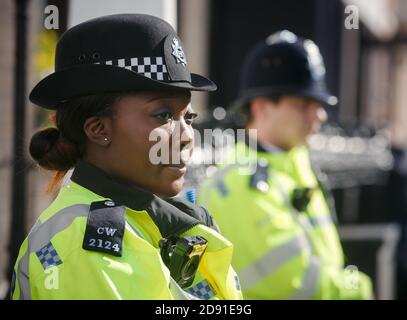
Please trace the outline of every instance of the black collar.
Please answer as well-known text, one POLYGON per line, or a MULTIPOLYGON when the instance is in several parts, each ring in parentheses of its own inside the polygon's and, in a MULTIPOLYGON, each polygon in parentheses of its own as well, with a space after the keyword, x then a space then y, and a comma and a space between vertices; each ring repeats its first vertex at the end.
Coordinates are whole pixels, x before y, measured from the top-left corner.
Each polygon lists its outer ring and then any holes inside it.
MULTIPOLYGON (((266 146, 262 144, 258 141, 254 141, 246 132, 245 137, 244 143, 250 148, 255 144, 257 145, 257 152, 269 153, 276 153, 276 151, 270 151, 271 148, 267 148, 266 146)), ((287 151, 281 150, 281 152, 285 152, 287 151)), ((278 147, 274 147, 276 148, 277 151, 278 149, 278 147)))
POLYGON ((257 151, 259 152, 263 152, 268 153, 268 152, 258 141, 254 141, 253 138, 251 138, 246 132, 245 136, 245 140, 244 141, 247 147, 248 146, 250 149, 255 143, 257 146, 257 151))
POLYGON ((103 197, 108 198, 115 202, 116 204, 123 205, 137 211, 147 211, 150 216, 159 229, 164 238, 174 235, 178 235, 200 223, 201 217, 199 212, 200 208, 194 206, 180 199, 170 198, 165 200, 148 191, 136 187, 132 185, 117 181, 102 170, 82 160, 79 160, 72 175, 71 180, 89 190, 103 197))

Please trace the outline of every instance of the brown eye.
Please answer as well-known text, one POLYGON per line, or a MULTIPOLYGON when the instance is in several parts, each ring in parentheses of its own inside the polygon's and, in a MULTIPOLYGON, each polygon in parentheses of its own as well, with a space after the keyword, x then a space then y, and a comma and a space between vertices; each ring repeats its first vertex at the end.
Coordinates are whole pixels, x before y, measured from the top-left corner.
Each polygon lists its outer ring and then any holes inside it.
POLYGON ((153 116, 159 120, 159 121, 167 123, 168 122, 172 120, 173 119, 173 115, 169 112, 165 111, 166 112, 161 112, 157 114, 156 114, 153 116))

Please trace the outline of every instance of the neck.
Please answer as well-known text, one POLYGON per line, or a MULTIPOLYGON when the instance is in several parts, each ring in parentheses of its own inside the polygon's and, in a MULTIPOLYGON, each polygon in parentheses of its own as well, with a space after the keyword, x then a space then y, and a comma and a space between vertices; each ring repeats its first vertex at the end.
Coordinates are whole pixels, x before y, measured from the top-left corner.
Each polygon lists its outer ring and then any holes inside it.
POLYGON ((117 181, 124 184, 129 185, 134 185, 132 182, 117 174, 110 164, 115 162, 111 161, 107 161, 105 157, 105 159, 103 159, 99 156, 91 156, 90 153, 86 153, 82 160, 96 167, 104 172, 109 176, 113 178, 117 181))
POLYGON ((253 124, 249 124, 246 126, 246 130, 249 136, 251 136, 250 133, 249 129, 252 129, 256 130, 257 134, 257 143, 267 147, 275 147, 284 151, 288 151, 292 149, 292 146, 291 146, 286 143, 285 143, 279 139, 277 135, 266 135, 265 132, 253 124))

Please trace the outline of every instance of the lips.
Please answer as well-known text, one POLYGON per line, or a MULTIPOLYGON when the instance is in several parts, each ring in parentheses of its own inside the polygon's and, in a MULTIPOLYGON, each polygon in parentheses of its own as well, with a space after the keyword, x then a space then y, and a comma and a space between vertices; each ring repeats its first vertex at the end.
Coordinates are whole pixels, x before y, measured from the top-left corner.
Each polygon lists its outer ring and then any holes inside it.
POLYGON ((186 167, 186 165, 182 163, 180 164, 162 164, 163 167, 169 167, 182 168, 186 167))
POLYGON ((176 163, 171 163, 171 161, 175 159, 170 159, 169 160, 170 163, 163 163, 159 165, 163 166, 167 166, 181 168, 186 167, 187 163, 185 160, 184 162, 182 158, 180 159, 176 159, 175 160, 176 163))
POLYGON ((186 173, 186 169, 187 169, 185 164, 166 164, 160 166, 162 167, 167 171, 178 177, 182 176, 186 173))
POLYGON ((164 163, 160 165, 164 167, 169 167, 182 168, 186 167, 187 163, 189 160, 190 159, 189 152, 182 151, 178 157, 172 155, 167 159, 169 163, 164 163), (171 163, 173 161, 176 163, 171 163))
POLYGON ((187 163, 190 158, 191 149, 184 148, 176 158, 173 153, 169 158, 169 163, 161 164, 160 166, 165 169, 166 169, 174 174, 178 176, 183 175, 187 172, 186 171, 187 163), (176 163, 171 163, 173 161, 176 163))

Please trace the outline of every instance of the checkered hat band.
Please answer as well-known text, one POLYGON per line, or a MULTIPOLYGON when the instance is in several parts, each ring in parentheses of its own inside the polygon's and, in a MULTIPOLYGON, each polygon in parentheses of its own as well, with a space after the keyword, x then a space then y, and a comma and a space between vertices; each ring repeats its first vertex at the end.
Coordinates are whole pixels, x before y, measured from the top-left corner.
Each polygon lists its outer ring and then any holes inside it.
POLYGON ((208 300, 215 296, 215 292, 214 292, 209 284, 206 280, 204 280, 187 289, 187 292, 191 294, 200 299, 208 300))
POLYGON ((133 57, 129 58, 125 58, 103 61, 95 64, 111 65, 124 68, 138 73, 146 77, 156 80, 165 81, 169 81, 170 79, 168 72, 167 67, 164 61, 163 57, 133 57))

